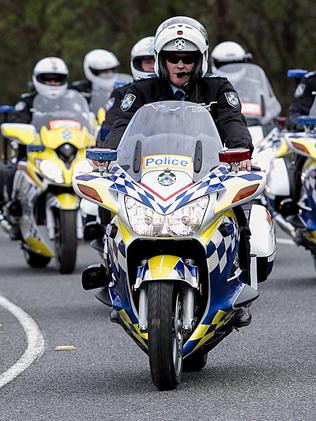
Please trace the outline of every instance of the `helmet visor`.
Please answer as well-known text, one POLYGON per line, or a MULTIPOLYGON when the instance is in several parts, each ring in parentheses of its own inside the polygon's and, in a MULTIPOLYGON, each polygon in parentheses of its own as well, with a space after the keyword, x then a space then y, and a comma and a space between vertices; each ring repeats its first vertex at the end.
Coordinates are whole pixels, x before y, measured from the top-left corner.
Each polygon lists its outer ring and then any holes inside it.
POLYGON ((105 77, 110 76, 117 71, 117 67, 115 67, 108 69, 98 69, 90 67, 89 68, 90 70, 93 75, 99 77, 105 77))
POLYGON ((59 86, 63 85, 67 83, 67 75, 63 74, 55 73, 45 73, 43 74, 39 74, 36 78, 40 84, 41 83, 47 85, 52 85, 59 86))

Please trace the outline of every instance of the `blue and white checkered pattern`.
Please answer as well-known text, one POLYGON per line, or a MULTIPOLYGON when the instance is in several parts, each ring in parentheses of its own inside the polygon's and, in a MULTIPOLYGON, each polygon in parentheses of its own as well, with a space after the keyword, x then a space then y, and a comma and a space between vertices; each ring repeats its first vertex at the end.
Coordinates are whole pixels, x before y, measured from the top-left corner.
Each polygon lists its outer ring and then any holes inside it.
POLYGON ((309 195, 312 199, 315 204, 316 204, 316 170, 313 170, 306 174, 306 175, 304 182, 305 187, 309 195))
POLYGON ((210 276, 219 277, 225 269, 228 262, 228 258, 227 257, 236 251, 236 247, 238 247, 239 237, 239 230, 237 225, 232 219, 228 218, 222 222, 231 223, 229 232, 224 236, 218 229, 214 234, 211 241, 207 247, 207 261, 208 269, 210 276))
MULTIPOLYGON (((176 210, 189 202, 211 193, 225 189, 223 183, 233 177, 230 173, 228 167, 224 165, 220 165, 201 180, 189 187, 184 191, 171 197, 165 201, 147 190, 146 187, 134 181, 121 167, 117 166, 113 167, 110 174, 103 176, 103 178, 113 183, 109 188, 130 196, 159 213, 163 213, 168 214, 176 210)), ((244 180, 253 181, 262 179, 261 176, 255 173, 241 173, 240 175, 234 176, 244 180)), ((75 180, 89 181, 100 176, 89 174, 77 176, 75 180)))
POLYGON ((139 184, 132 180, 132 178, 124 171, 119 167, 115 166, 112 170, 112 174, 106 177, 114 182, 110 187, 110 188, 126 194, 140 201, 147 206, 160 213, 170 213, 174 211, 189 202, 210 193, 224 189, 222 182, 230 178, 229 172, 226 166, 221 166, 218 167, 199 182, 190 187, 176 196, 173 196, 165 202, 161 200, 158 196, 156 197, 139 184))

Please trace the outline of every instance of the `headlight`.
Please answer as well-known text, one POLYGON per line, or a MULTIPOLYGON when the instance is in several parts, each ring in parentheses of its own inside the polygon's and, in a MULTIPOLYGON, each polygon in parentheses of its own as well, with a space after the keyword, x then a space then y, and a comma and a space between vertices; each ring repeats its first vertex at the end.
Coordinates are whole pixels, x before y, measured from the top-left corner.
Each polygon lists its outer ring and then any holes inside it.
POLYGON ((59 166, 55 163, 48 160, 38 160, 38 158, 35 162, 37 166, 43 174, 45 176, 56 183, 60 184, 64 182, 64 179, 62 171, 59 166))
POLYGON ((125 203, 128 216, 133 231, 139 235, 150 236, 185 236, 190 235, 198 231, 202 223, 205 212, 209 202, 209 196, 204 196, 196 200, 168 215, 161 215, 134 199, 126 195, 125 199, 125 203))

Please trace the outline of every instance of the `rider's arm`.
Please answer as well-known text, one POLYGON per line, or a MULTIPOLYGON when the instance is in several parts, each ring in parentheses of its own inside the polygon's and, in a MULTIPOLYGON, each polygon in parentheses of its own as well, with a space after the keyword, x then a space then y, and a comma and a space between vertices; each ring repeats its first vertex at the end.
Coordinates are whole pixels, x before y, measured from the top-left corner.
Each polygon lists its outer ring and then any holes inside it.
POLYGON ((35 95, 31 94, 22 94, 20 101, 15 105, 15 111, 9 114, 8 118, 8 122, 13 123, 21 123, 30 124, 32 120, 32 113, 31 109, 33 105, 33 100, 35 95))
POLYGON ((120 118, 121 112, 120 106, 123 99, 129 87, 130 86, 123 86, 125 87, 118 88, 113 91, 105 105, 105 119, 102 123, 97 139, 97 147, 102 148, 108 148, 108 136, 113 125, 118 118, 120 118))
POLYGON ((137 84, 132 83, 128 88, 115 113, 115 121, 111 127, 106 139, 106 147, 112 149, 117 149, 122 136, 129 122, 137 110, 144 105, 145 101, 141 93, 137 88, 137 84))
POLYGON ((245 118, 241 113, 241 106, 239 98, 236 91, 227 79, 223 78, 219 82, 220 84, 218 88, 216 110, 216 124, 222 140, 228 148, 233 148, 240 147, 250 149, 252 152, 253 148, 252 139, 246 124, 245 118))

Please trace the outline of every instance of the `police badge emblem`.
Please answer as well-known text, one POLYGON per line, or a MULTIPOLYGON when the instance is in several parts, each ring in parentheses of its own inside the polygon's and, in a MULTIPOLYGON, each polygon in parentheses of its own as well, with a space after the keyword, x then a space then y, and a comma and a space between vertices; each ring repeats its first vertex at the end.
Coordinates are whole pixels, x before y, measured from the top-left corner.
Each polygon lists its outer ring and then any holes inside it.
POLYGON ((158 177, 158 182, 163 186, 169 186, 175 183, 176 179, 176 176, 168 170, 164 171, 166 172, 161 173, 158 177))
POLYGON ((233 107, 234 108, 238 108, 239 106, 240 105, 238 96, 236 92, 225 92, 224 94, 229 105, 233 107))
POLYGON ((72 135, 71 131, 70 131, 66 129, 64 130, 63 130, 61 134, 63 139, 68 140, 72 139, 73 135, 72 135))
POLYGON ((122 111, 127 111, 131 107, 134 102, 136 98, 136 96, 132 94, 126 94, 121 102, 121 107, 120 107, 122 111))
POLYGON ((186 41, 183 39, 176 39, 174 43, 174 45, 177 51, 178 50, 184 50, 186 46, 186 41))

